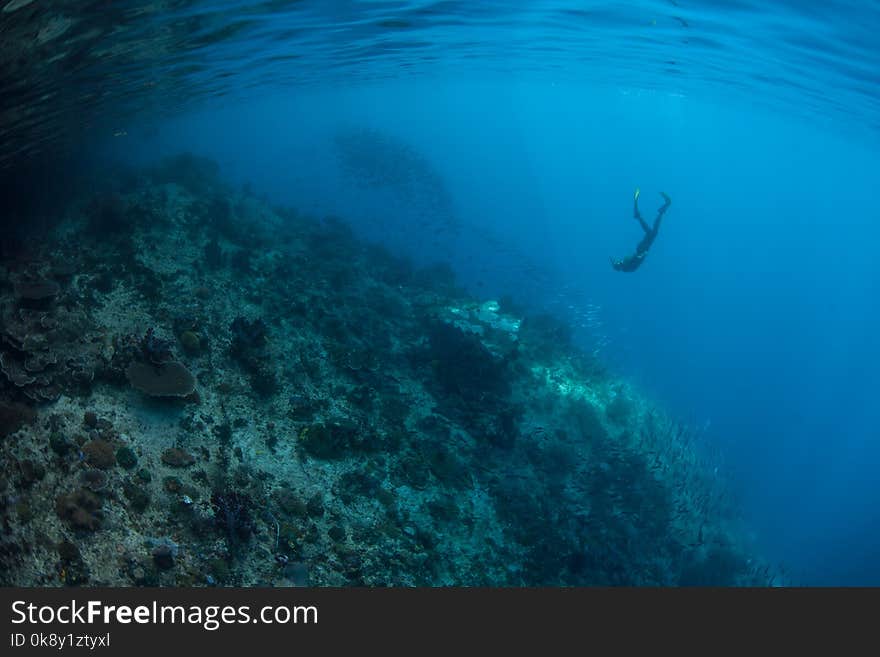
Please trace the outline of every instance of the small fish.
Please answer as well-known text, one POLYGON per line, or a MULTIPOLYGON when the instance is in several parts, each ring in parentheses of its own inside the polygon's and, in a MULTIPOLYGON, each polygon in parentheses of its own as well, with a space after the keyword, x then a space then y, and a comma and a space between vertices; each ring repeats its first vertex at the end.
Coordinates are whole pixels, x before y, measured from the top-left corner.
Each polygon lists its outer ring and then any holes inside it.
POLYGON ((120 130, 113 133, 114 138, 115 137, 127 136, 127 132, 124 130, 120 130))

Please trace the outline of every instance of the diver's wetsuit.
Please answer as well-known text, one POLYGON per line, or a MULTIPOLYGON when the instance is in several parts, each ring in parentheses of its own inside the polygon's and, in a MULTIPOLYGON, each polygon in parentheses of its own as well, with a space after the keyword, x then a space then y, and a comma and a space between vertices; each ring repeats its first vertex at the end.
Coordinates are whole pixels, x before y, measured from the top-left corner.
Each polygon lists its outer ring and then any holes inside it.
POLYGON ((645 234, 643 238, 638 244, 634 253, 620 260, 612 260, 611 263, 614 269, 618 271, 629 272, 635 271, 642 263, 648 251, 657 235, 662 218, 665 212, 671 203, 669 196, 662 192, 661 193, 665 201, 658 211, 652 228, 647 224, 641 216, 638 207, 638 201, 639 193, 637 190, 634 200, 634 216, 639 222, 645 234))

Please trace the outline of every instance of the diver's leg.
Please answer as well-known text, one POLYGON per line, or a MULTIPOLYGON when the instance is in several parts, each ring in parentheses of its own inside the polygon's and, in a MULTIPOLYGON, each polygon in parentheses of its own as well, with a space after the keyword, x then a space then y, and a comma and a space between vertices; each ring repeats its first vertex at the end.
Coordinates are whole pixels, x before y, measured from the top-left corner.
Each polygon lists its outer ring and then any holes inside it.
POLYGON ((644 220, 641 215, 638 206, 638 199, 641 191, 637 188, 635 192, 634 199, 634 218, 638 220, 645 233, 649 233, 651 230, 650 228, 644 220))
POLYGON ((671 200, 669 196, 663 192, 659 192, 664 199, 664 203, 658 210, 658 212, 654 222, 653 231, 655 234, 658 231, 663 215, 671 204, 671 200))

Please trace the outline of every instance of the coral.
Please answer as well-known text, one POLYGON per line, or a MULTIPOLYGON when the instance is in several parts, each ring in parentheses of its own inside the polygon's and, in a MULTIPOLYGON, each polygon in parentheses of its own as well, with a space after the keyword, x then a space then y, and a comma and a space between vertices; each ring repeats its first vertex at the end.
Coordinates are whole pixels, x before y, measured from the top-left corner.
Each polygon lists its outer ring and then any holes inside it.
POLYGON ((42 464, 29 459, 26 459, 19 462, 20 478, 19 480, 23 488, 28 487, 41 480, 46 475, 46 469, 42 464))
POLYGON ((216 270, 223 266, 225 259, 224 253, 215 236, 215 238, 206 243, 204 250, 204 259, 209 269, 216 270))
POLYGON ((232 338, 231 350, 233 354, 240 355, 251 352, 264 346, 267 340, 267 328, 265 322, 259 318, 252 320, 239 316, 234 319, 230 327, 232 338))
POLYGON ((243 542, 248 540, 255 530, 255 526, 252 516, 253 503, 247 495, 241 492, 229 489, 214 492, 211 497, 211 508, 213 509, 215 526, 225 534, 227 542, 231 549, 243 542))
POLYGON ((92 468, 82 471, 81 479, 83 486, 94 492, 98 492, 102 491, 107 487, 109 479, 107 474, 103 470, 92 468))
POLYGON ((301 587, 306 587, 310 585, 310 578, 308 566, 306 563, 299 561, 291 561, 284 565, 282 572, 282 576, 290 581, 294 586, 301 587))
POLYGON ((74 449, 74 444, 70 441, 62 434, 58 432, 53 432, 50 436, 49 443, 53 452, 62 457, 63 457, 69 453, 74 449))
POLYGON ((560 353, 570 348, 572 336, 572 329, 570 325, 549 314, 538 314, 525 317, 521 326, 521 334, 524 340, 542 350, 544 356, 552 356, 560 353))
POLYGON ((102 439, 96 439, 85 443, 82 447, 82 451, 88 463, 96 468, 105 469, 113 467, 116 463, 116 459, 113 447, 110 443, 102 439))
POLYGON ((260 318, 250 321, 243 317, 236 317, 230 325, 232 336, 229 351, 230 357, 239 363, 249 376, 253 390, 263 397, 267 397, 275 393, 280 387, 269 356, 264 350, 267 343, 267 328, 265 322, 260 318))
POLYGON ((36 402, 55 401, 63 391, 72 391, 90 386, 96 372, 105 366, 101 343, 93 339, 95 328, 83 311, 56 304, 45 309, 23 308, 16 304, 0 301, 0 369, 11 384, 25 396, 36 402))
POLYGON ((77 586, 82 585, 88 582, 90 575, 89 568, 83 559, 80 551, 76 544, 64 538, 57 546, 57 551, 63 576, 64 583, 69 586, 77 586))
POLYGON ((195 379, 186 367, 177 361, 171 361, 156 365, 136 361, 129 364, 124 373, 132 387, 150 396, 161 397, 186 397, 195 393, 195 379))
POLYGON ((288 515, 299 518, 303 518, 307 516, 307 509, 305 501, 298 494, 288 488, 283 488, 275 492, 275 499, 278 505, 283 512, 288 515))
POLYGON ((173 359, 170 342, 159 338, 155 333, 154 329, 151 326, 147 331, 139 343, 139 354, 144 363, 158 366, 167 363, 173 359))
POLYGON ((512 449, 514 446, 519 436, 519 430, 517 424, 521 416, 521 409, 513 407, 500 407, 497 412, 489 416, 487 424, 485 428, 482 432, 482 437, 486 439, 490 445, 504 449, 512 449))
POLYGON ((56 512, 61 519, 67 522, 75 529, 89 531, 95 531, 100 527, 102 518, 101 509, 101 500, 94 492, 80 488, 66 495, 60 495, 56 500, 56 512))
POLYGON ((126 481, 123 485, 123 494, 129 501, 130 507, 137 512, 144 512, 150 503, 150 495, 147 490, 131 481, 126 481))
POLYGON ((125 469, 130 470, 137 466, 137 458, 133 450, 130 447, 124 446, 118 449, 116 453, 116 460, 119 465, 125 469))
POLYGON ((428 342, 427 359, 433 368, 433 379, 439 391, 444 394, 460 396, 465 402, 483 402, 487 396, 505 395, 509 390, 504 363, 493 355, 474 334, 464 332, 459 328, 445 322, 431 322, 428 327, 428 342))
POLYGON ((152 554, 153 563, 161 570, 168 570, 173 568, 175 564, 174 558, 175 554, 174 550, 168 545, 159 545, 153 549, 152 554))
POLYGON ((201 350, 201 341, 198 335, 192 331, 184 331, 180 336, 180 342, 186 352, 190 354, 198 354, 201 350))
POLYGON ((595 405, 585 399, 573 399, 567 403, 564 410, 574 430, 582 439, 590 441, 595 444, 604 443, 608 437, 608 432, 601 420, 599 413, 595 405))
POLYGON ((36 413, 31 407, 18 403, 0 401, 0 438, 3 438, 14 433, 26 425, 35 422, 36 418, 36 413))
POLYGON ((315 458, 326 460, 338 459, 343 458, 357 452, 371 451, 378 446, 376 438, 367 428, 347 419, 339 419, 338 421, 313 425, 304 429, 299 436, 299 444, 306 453, 315 458))
POLYGON ((15 296, 21 305, 31 302, 35 305, 39 305, 42 302, 53 299, 60 291, 60 286, 54 280, 48 279, 34 279, 30 280, 17 280, 14 287, 15 296))
POLYGON ((625 425, 630 418, 634 410, 632 401, 624 390, 620 389, 616 393, 613 399, 606 405, 605 409, 607 417, 613 422, 619 425, 625 425))
POLYGON ((163 463, 172 467, 179 468, 189 467, 195 463, 195 458, 190 454, 184 450, 179 448, 170 448, 163 451, 161 459, 163 463))
POLYGON ((309 517, 314 518, 319 518, 323 516, 325 512, 325 509, 322 497, 320 493, 315 493, 309 500, 307 503, 306 510, 309 517))

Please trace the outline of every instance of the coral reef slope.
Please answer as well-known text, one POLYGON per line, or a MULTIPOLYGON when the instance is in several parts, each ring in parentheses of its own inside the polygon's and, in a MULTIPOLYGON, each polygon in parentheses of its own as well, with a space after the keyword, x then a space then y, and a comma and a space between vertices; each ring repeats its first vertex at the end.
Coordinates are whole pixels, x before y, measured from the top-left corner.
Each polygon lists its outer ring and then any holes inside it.
POLYGON ((445 267, 419 268, 357 238, 343 220, 310 218, 226 185, 212 162, 187 154, 123 176, 69 204, 47 238, 5 259, 0 270, 0 509, 4 530, 0 544, 0 582, 28 586, 320 586, 745 585, 770 583, 776 577, 745 545, 726 493, 697 454, 693 432, 562 338, 566 328, 547 316, 520 316, 503 304, 466 295, 445 267))

